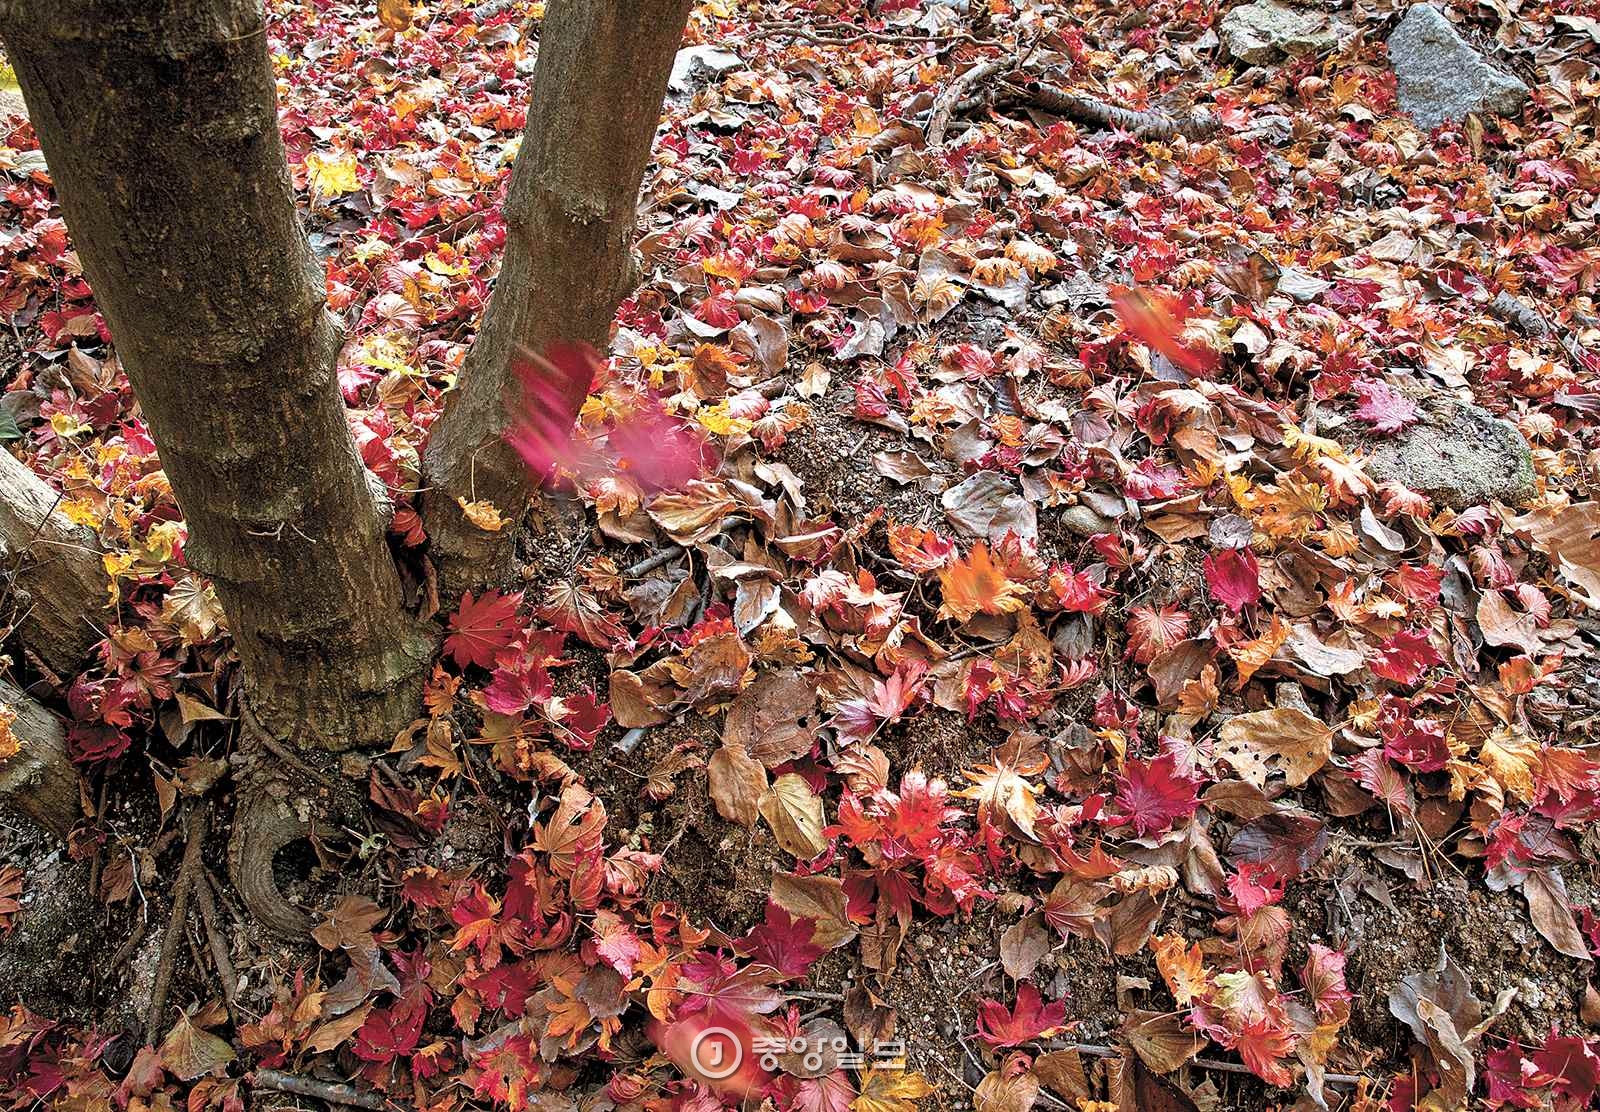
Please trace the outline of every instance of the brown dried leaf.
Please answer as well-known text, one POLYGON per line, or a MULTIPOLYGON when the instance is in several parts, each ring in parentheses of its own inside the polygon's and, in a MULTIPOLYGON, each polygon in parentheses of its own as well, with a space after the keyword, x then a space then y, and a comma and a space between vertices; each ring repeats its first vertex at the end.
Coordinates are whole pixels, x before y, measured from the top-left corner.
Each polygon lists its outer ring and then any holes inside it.
POLYGON ((855 938, 857 930, 848 918, 842 882, 837 878, 819 875, 803 876, 779 873, 774 875, 770 898, 795 918, 811 920, 814 924, 812 943, 828 949, 836 948, 855 938))
POLYGON ((1148 1067, 1159 1075, 1173 1072, 1202 1050, 1206 1040, 1184 1024, 1178 1015, 1134 1009, 1129 1014, 1122 1027, 1122 1036, 1148 1067))
POLYGON ((1300 787, 1327 763, 1332 753, 1332 729, 1295 707, 1278 707, 1233 717, 1222 728, 1216 753, 1255 787, 1264 789, 1270 774, 1282 771, 1289 787, 1300 787))
POLYGON ((759 803, 769 786, 764 766, 741 747, 725 746, 712 755, 708 764, 709 794, 720 816, 747 829, 754 827, 760 815, 759 803))
POLYGON ((814 680, 793 669, 781 669, 765 673, 737 696, 729 709, 723 732, 724 745, 743 749, 768 768, 804 755, 811 750, 815 739, 817 696, 814 680))
POLYGON ((1592 960, 1584 938, 1577 925, 1560 874, 1552 869, 1535 869, 1527 873, 1522 885, 1522 890, 1528 902, 1531 920, 1538 931, 1557 951, 1579 960, 1588 961, 1592 960))

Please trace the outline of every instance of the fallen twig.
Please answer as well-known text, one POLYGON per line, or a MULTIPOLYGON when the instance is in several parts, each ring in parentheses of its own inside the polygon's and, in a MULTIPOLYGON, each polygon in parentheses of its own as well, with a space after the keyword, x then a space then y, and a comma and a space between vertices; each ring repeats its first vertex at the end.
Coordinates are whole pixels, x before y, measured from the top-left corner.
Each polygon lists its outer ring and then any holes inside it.
POLYGON ((190 897, 200 870, 205 827, 209 814, 209 801, 196 805, 187 818, 183 859, 173 889, 173 903, 167 931, 162 940, 147 1021, 147 1029, 153 1039, 165 1008, 170 990, 178 938, 183 935, 190 897))
MULTIPOLYGON (((1093 1057, 1108 1058, 1121 1058, 1124 1054, 1124 1049, 1107 1045, 1078 1043, 1061 1045, 1054 1049, 1070 1051, 1093 1057)), ((1206 1058, 1197 1057, 1189 1060, 1188 1064, 1197 1068, 1221 1072, 1253 1075, 1253 1071, 1244 1064, 1206 1058)), ((1325 1083, 1352 1086, 1359 1084, 1364 1079, 1360 1076, 1335 1073, 1327 1073, 1322 1076, 1325 1083)))
POLYGON ((952 80, 939 95, 935 102, 926 135, 927 147, 938 147, 943 143, 955 108, 963 99, 967 89, 992 76, 1017 68, 1022 63, 1017 53, 1010 54, 972 67, 952 80))
POLYGON ((259 1069, 246 1076, 252 1087, 313 1098, 337 1104, 380 1112, 387 1109, 407 1107, 379 1094, 359 1089, 349 1084, 327 1082, 270 1069, 259 1069))
POLYGON ((238 977, 231 961, 218 919, 218 909, 207 877, 202 877, 194 885, 209 951, 221 982, 225 1000, 231 1011, 236 1001, 238 977))
POLYGON ((1587 353, 1570 331, 1558 324, 1550 321, 1519 298, 1505 291, 1500 291, 1490 302, 1488 307, 1493 314, 1510 324, 1521 333, 1534 338, 1553 338, 1558 342, 1577 370, 1581 372, 1587 369, 1585 365, 1587 353))
POLYGON ((967 32, 941 32, 937 33, 895 32, 869 29, 850 34, 835 34, 810 28, 801 28, 784 21, 769 21, 756 24, 747 38, 780 37, 796 38, 819 45, 847 45, 868 40, 887 43, 950 43, 965 42, 973 45, 987 47, 1003 45, 995 40, 979 38, 967 32))
POLYGON ((1205 111, 1198 111, 1185 118, 1178 118, 1156 110, 1136 110, 1119 107, 1085 94, 1065 90, 1041 81, 1030 81, 1021 87, 1028 103, 1045 110, 1083 122, 1124 130, 1143 138, 1169 139, 1179 135, 1192 139, 1200 139, 1215 133, 1219 125, 1215 116, 1205 111))
POLYGON ((670 546, 624 569, 623 574, 625 578, 633 579, 641 577, 669 563, 684 552, 683 548, 675 546, 670 546))
POLYGON ((646 728, 641 727, 628 730, 614 744, 614 749, 625 754, 631 754, 637 747, 647 732, 646 728))

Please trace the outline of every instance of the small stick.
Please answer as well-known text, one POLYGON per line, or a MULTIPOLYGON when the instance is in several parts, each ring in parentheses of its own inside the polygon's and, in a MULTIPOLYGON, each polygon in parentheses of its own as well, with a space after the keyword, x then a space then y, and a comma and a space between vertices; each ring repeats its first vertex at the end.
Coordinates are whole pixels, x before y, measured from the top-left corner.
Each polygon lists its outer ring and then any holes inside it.
POLYGON ((978 46, 994 46, 1001 45, 997 40, 981 39, 965 32, 929 33, 903 33, 868 30, 849 35, 831 36, 813 29, 797 28, 776 21, 758 24, 744 38, 781 37, 796 38, 819 45, 847 45, 869 39, 884 43, 914 43, 925 44, 966 42, 978 46))
POLYGON ((631 754, 638 746, 647 731, 643 726, 629 730, 614 743, 614 748, 625 754, 631 754))
POLYGON ((648 557, 625 569, 622 574, 627 578, 637 578, 645 575, 669 563, 685 551, 680 547, 671 546, 648 557))
POLYGON ((406 1107, 377 1094, 359 1089, 352 1085, 322 1081, 270 1069, 259 1069, 246 1076, 253 1088, 262 1089, 318 1099, 331 1103, 381 1112, 386 1109, 406 1107))
POLYGON ((1016 68, 1018 62, 1016 54, 1009 54, 1004 57, 974 66, 952 80, 936 100, 926 135, 926 145, 931 148, 939 147, 944 141, 953 112, 968 88, 1003 71, 1016 68))
POLYGON ((208 877, 203 877, 195 885, 196 897, 200 909, 209 951, 221 982, 225 1000, 231 1011, 236 1002, 238 976, 232 964, 218 921, 218 910, 208 877))
MULTIPOLYGON (((1246 1065, 1207 1058, 1195 1057, 1187 1063, 1199 1068, 1221 1072, 1253 1075, 1253 1071, 1246 1065)), ((1125 1053, 1122 1049, 1106 1045, 1092 1044, 1068 1044, 1058 1048, 1094 1057, 1107 1058, 1120 1058, 1125 1053)), ((1325 1083, 1354 1086, 1364 1079, 1355 1075, 1328 1073, 1323 1076, 1325 1083)))
POLYGON ((174 885, 172 910, 166 934, 162 939, 147 1025, 153 1039, 165 1007, 171 985, 178 938, 183 935, 191 892, 200 869, 205 823, 209 813, 209 803, 195 807, 188 816, 184 853, 179 872, 174 885))

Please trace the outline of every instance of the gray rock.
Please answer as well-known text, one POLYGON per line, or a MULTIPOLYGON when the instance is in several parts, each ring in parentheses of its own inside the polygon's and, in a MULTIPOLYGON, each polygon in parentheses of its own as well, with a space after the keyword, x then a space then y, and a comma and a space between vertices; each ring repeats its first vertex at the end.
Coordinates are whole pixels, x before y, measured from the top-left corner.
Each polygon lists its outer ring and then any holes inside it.
POLYGON ((1250 64, 1267 64, 1285 56, 1323 53, 1337 47, 1338 34, 1325 17, 1300 11, 1273 0, 1255 0, 1249 4, 1234 8, 1225 15, 1220 26, 1221 41, 1231 55, 1250 64))
POLYGON ((1428 131, 1447 122, 1460 122, 1472 113, 1518 114, 1530 91, 1521 80, 1491 65, 1463 39, 1443 13, 1427 3, 1412 6, 1388 39, 1389 56, 1397 77, 1399 106, 1428 131))
POLYGON ((1395 481, 1429 497, 1440 505, 1459 510, 1495 500, 1514 504, 1532 496, 1536 487, 1530 446, 1514 424, 1447 394, 1405 389, 1418 403, 1422 419, 1394 436, 1374 435, 1365 423, 1350 417, 1325 430, 1325 435, 1366 454, 1366 473, 1378 482, 1395 481))

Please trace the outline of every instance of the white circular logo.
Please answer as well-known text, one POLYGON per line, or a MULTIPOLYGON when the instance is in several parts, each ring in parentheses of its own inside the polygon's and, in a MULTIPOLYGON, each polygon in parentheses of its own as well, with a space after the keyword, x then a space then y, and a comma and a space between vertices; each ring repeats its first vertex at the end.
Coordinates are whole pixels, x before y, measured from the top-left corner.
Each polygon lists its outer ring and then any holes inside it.
POLYGON ((733 1075, 741 1067, 743 1056, 743 1047, 733 1032, 721 1027, 709 1027, 696 1035, 689 1047, 689 1056, 694 1068, 707 1078, 713 1080, 723 1080, 733 1075))

